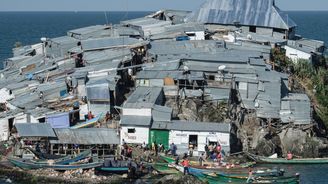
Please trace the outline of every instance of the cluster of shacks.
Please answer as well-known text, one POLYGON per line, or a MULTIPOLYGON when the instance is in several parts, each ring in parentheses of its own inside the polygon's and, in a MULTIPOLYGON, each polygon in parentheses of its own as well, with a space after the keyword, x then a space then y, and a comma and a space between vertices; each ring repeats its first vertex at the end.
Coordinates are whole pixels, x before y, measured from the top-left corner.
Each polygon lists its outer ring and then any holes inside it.
POLYGON ((66 36, 42 39, 42 43, 13 49, 13 56, 4 62, 4 69, 0 71, 0 103, 5 103, 5 111, 0 114, 0 140, 7 140, 16 131, 19 138, 28 138, 38 141, 42 138, 46 139, 52 153, 65 153, 77 145, 83 150, 98 144, 97 151, 102 150, 102 154, 109 154, 110 147, 124 142, 138 144, 155 142, 164 144, 166 150, 172 142, 178 145, 178 151, 182 153, 187 151, 190 143, 194 145, 195 154, 204 151, 205 144, 220 144, 227 153, 230 149, 230 122, 199 122, 182 120, 174 116, 173 109, 165 105, 165 100, 172 99, 176 101, 183 99, 200 99, 204 101, 225 102, 231 105, 238 99, 242 108, 250 112, 254 112, 257 118, 304 125, 312 122, 310 101, 307 95, 291 93, 288 75, 273 70, 275 63, 271 62, 271 48, 277 46, 286 47, 287 55, 296 61, 301 58, 311 61, 325 51, 323 42, 302 38, 295 34, 296 24, 275 6, 274 0, 208 0, 195 12, 166 10, 160 11, 145 17, 124 21, 117 25, 98 25, 68 31, 66 36), (107 113, 106 118, 107 122, 98 128, 74 128, 88 117, 84 116, 90 112, 98 118, 107 113), (113 125, 116 119, 118 125, 113 125))

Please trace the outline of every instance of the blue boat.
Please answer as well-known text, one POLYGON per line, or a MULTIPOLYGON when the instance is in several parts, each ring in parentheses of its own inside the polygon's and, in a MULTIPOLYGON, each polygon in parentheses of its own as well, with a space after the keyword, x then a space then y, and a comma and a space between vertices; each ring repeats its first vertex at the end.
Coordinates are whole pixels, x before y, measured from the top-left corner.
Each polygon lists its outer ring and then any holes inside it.
POLYGON ((102 116, 103 115, 101 112, 101 114, 94 118, 86 121, 84 122, 71 127, 69 128, 72 129, 76 129, 90 127, 95 125, 93 124, 96 124, 102 116))
POLYGON ((104 172, 115 173, 128 173, 129 167, 129 166, 133 166, 133 167, 137 168, 137 164, 133 162, 127 161, 116 160, 112 158, 108 159, 105 159, 104 164, 103 163, 102 167, 96 168, 96 170, 104 172))

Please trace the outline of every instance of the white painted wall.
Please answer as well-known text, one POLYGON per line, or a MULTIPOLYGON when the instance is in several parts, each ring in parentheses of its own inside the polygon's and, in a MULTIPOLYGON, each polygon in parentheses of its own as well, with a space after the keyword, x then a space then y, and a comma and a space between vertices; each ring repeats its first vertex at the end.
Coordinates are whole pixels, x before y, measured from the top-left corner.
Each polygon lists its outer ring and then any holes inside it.
POLYGON ((121 143, 123 139, 124 139, 126 143, 137 144, 142 144, 144 141, 147 145, 148 144, 149 136, 149 128, 141 127, 121 127, 120 134, 121 143), (135 133, 128 133, 128 129, 133 129, 133 128, 135 129, 135 133))
POLYGON ((152 114, 151 108, 147 109, 149 108, 132 109, 133 108, 123 108, 123 115, 140 116, 151 116, 152 114))
POLYGON ((43 54, 43 44, 41 43, 37 43, 39 44, 32 45, 31 48, 35 50, 37 55, 39 54, 43 54))
POLYGON ((221 144, 222 148, 226 153, 231 151, 230 150, 230 133, 226 133, 212 132, 214 133, 208 132, 199 132, 179 131, 171 130, 169 134, 169 144, 173 143, 177 145, 178 150, 177 151, 178 154, 182 154, 188 152, 189 136, 190 135, 198 135, 198 146, 196 150, 194 150, 194 155, 197 156, 200 152, 204 152, 205 150, 205 145, 208 144, 209 139, 210 140, 215 140, 221 144))
POLYGON ((7 141, 9 136, 9 130, 8 119, 6 118, 2 119, 0 119, 0 141, 7 141))
POLYGON ((9 92, 9 90, 5 88, 1 88, 3 89, 0 89, 0 103, 4 103, 8 101, 9 100, 14 98, 14 95, 10 95, 9 92))
POLYGON ((32 116, 30 116, 30 120, 32 121, 28 122, 27 114, 20 113, 16 115, 14 119, 14 124, 19 123, 39 123, 39 120, 37 119, 32 116))
POLYGON ((286 52, 286 57, 290 58, 295 64, 299 59, 303 59, 307 60, 311 59, 311 54, 309 53, 304 52, 288 46, 283 47, 285 48, 286 52))
POLYGON ((199 31, 195 32, 186 32, 186 34, 195 34, 195 36, 189 36, 190 40, 205 40, 205 32, 203 31, 199 31))

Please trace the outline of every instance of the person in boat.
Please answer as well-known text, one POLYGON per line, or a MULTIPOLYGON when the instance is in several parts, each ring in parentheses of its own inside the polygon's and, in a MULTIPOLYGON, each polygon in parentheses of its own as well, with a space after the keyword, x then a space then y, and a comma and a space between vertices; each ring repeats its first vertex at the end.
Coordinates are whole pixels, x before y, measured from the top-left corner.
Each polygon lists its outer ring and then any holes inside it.
POLYGON ((292 160, 293 158, 293 154, 289 151, 288 150, 287 159, 288 160, 292 160))
POLYGON ((246 183, 250 183, 254 180, 253 176, 253 172, 252 168, 249 168, 248 173, 248 177, 246 183))
POLYGON ((90 110, 88 113, 88 120, 90 120, 94 118, 94 116, 90 110))
POLYGON ((189 162, 188 158, 184 158, 182 162, 181 163, 181 164, 184 168, 184 175, 186 175, 186 173, 189 174, 189 162))
POLYGON ((205 155, 203 152, 199 157, 198 159, 200 167, 201 166, 203 166, 203 162, 205 162, 205 155))

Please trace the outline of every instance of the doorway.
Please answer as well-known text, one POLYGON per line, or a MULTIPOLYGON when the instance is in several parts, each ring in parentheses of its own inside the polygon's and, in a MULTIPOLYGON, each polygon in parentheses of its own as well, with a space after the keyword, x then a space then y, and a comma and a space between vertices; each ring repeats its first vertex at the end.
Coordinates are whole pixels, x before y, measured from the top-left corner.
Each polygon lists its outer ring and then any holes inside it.
POLYGON ((189 145, 193 145, 193 149, 196 150, 197 150, 198 144, 198 135, 189 135, 189 145))

